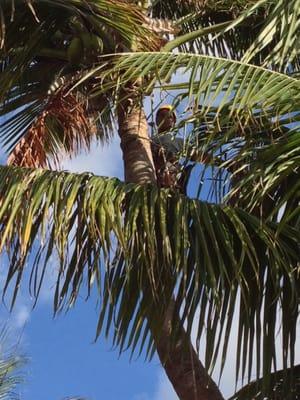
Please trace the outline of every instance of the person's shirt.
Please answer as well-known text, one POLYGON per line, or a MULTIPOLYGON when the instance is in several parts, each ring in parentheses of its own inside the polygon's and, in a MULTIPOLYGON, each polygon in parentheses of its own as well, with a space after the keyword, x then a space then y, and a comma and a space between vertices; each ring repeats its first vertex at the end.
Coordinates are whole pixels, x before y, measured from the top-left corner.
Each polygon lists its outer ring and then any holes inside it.
POLYGON ((182 153, 182 152, 184 148, 184 139, 179 137, 176 137, 170 133, 166 133, 162 134, 158 134, 152 137, 152 143, 158 147, 163 147, 163 148, 166 152, 167 153, 177 154, 178 153, 182 153))

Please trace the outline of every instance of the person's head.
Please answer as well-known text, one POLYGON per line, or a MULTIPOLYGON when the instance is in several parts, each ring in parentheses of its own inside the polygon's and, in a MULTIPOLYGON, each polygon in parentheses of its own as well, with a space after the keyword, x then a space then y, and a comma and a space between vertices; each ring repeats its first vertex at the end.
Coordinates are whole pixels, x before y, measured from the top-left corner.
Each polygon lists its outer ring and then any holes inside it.
POLYGON ((175 125, 176 121, 176 115, 171 105, 162 105, 158 110, 156 116, 156 123, 158 130, 159 133, 164 132, 170 131, 175 125))

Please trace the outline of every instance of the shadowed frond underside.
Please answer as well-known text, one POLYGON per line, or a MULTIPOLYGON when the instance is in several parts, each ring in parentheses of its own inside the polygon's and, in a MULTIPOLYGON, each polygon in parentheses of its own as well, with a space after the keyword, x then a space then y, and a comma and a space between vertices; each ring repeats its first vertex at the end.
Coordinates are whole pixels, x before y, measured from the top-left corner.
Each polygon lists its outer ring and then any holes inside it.
MULTIPOLYGON (((300 397, 300 367, 298 364, 293 371, 285 371, 281 370, 271 374, 270 378, 272 390, 270 391, 270 395, 264 397, 265 400, 286 400, 286 391, 283 385, 287 385, 290 391, 290 397, 296 400, 300 397)), ((263 388, 264 381, 261 379, 247 385, 240 390, 228 400, 254 400, 262 398, 263 388)))

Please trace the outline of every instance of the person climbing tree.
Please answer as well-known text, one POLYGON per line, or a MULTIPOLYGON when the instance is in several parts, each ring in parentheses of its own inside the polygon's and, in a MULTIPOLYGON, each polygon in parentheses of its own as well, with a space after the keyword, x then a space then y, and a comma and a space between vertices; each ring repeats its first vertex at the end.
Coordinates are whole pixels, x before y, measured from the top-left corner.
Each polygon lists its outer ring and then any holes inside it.
POLYGON ((186 187, 189 175, 193 165, 188 165, 184 167, 179 161, 183 151, 184 146, 184 142, 183 138, 175 137, 171 133, 176 123, 177 118, 172 106, 167 104, 162 106, 157 110, 156 118, 157 134, 153 136, 151 146, 158 184, 160 187, 177 189, 184 194, 186 193, 186 187))

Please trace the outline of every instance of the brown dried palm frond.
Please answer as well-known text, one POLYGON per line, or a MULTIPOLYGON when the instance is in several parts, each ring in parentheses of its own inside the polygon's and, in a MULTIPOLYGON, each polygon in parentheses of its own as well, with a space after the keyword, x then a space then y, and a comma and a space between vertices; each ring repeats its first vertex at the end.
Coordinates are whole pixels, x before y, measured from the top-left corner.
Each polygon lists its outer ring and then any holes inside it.
POLYGON ((42 113, 33 124, 25 135, 16 145, 8 158, 8 164, 17 166, 51 168, 52 164, 57 167, 59 164, 62 151, 69 156, 77 154, 79 150, 83 148, 89 150, 92 140, 97 135, 97 128, 96 123, 87 110, 87 103, 83 103, 82 99, 70 92, 59 91, 51 96, 42 113))

